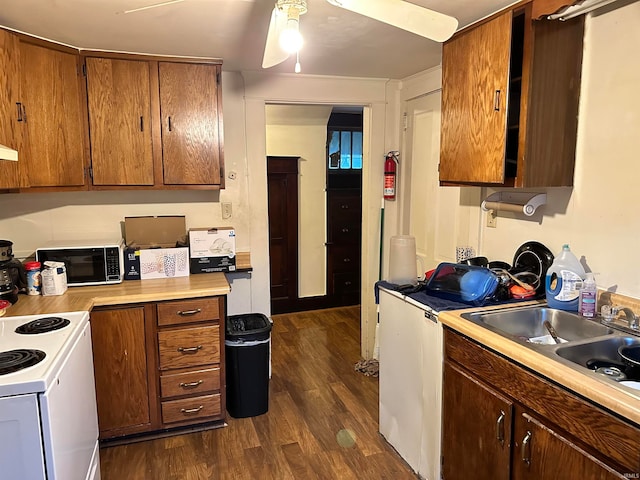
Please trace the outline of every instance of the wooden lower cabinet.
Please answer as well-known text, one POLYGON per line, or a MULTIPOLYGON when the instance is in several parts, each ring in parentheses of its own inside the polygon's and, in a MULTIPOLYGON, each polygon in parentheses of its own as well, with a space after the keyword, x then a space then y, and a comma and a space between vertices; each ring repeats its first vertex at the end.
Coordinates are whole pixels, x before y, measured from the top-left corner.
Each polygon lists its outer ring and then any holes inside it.
POLYGON ((147 354, 154 351, 153 324, 148 318, 153 317, 153 304, 128 307, 101 309, 94 309, 91 314, 91 327, 99 427, 101 439, 109 438, 142 432, 158 428, 155 380, 155 356, 147 354))
POLYGON ((92 334, 100 439, 104 440, 136 434, 152 433, 178 427, 185 427, 203 423, 223 422, 225 414, 224 335, 225 297, 205 297, 183 300, 95 308, 91 314, 92 334))
POLYGON ((499 355, 448 329, 445 332, 445 351, 443 401, 442 478, 448 480, 473 478, 527 480, 568 480, 577 479, 602 480, 632 478, 640 478, 640 428, 623 420, 499 355))

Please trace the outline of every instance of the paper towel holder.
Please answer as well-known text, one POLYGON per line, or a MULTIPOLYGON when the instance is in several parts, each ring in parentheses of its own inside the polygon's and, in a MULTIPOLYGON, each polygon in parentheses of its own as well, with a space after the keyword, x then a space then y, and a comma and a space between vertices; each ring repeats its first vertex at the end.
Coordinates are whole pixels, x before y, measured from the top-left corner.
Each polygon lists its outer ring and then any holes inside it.
POLYGON ((527 216, 532 216, 536 211, 539 206, 546 204, 546 193, 509 192, 497 192, 490 195, 482 202, 481 207, 483 211, 494 210, 501 211, 508 211, 522 213, 527 216))

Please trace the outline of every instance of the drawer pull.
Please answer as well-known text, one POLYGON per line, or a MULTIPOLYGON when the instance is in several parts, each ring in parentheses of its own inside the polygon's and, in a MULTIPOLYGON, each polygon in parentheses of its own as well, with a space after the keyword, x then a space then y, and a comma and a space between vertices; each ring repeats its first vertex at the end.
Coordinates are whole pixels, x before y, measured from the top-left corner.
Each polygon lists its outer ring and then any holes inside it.
POLYGON ((522 461, 529 467, 531 463, 531 452, 530 441, 533 434, 529 431, 528 431, 523 439, 521 447, 521 453, 522 461))
POLYGON ((182 408, 180 411, 185 414, 191 414, 200 412, 204 407, 205 406, 201 405, 200 406, 195 408, 187 409, 182 408))
POLYGON ((181 387, 185 389, 189 389, 194 388, 202 384, 203 382, 203 380, 199 380, 197 381, 188 383, 182 382, 178 385, 181 387))
POLYGON ((350 263, 351 261, 352 260, 348 257, 344 258, 343 257, 343 262, 346 263, 350 263))
POLYGON ((191 316, 202 312, 203 311, 199 308, 197 308, 197 309, 181 311, 178 311, 177 314, 181 316, 191 316))
POLYGON ((180 347, 176 350, 178 351, 185 354, 190 354, 195 353, 199 350, 202 349, 202 345, 199 345, 195 347, 180 347))
POLYGON ((501 446, 504 445, 504 439, 505 435, 504 428, 505 412, 501 410, 501 411, 496 423, 496 435, 497 439, 501 446))

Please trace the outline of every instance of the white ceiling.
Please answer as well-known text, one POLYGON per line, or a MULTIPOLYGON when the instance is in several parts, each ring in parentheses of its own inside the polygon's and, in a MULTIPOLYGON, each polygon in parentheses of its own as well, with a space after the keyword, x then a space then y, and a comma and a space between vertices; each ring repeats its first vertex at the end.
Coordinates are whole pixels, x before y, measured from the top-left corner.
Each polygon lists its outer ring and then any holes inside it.
MULTIPOLYGON (((274 0, 185 0, 179 3, 127 14, 123 11, 161 2, 163 0, 1 0, 0 25, 79 48, 165 55, 193 56, 222 58, 225 71, 260 70, 266 35, 274 0)), ((440 64, 441 44, 330 5, 326 0, 308 0, 308 13, 301 17, 300 28, 305 40, 300 60, 303 74, 334 75, 399 79, 440 64)), ((512 4, 514 0, 411 0, 411 2, 458 18, 460 28, 512 4)), ((291 58, 268 71, 293 72, 295 59, 291 58)))

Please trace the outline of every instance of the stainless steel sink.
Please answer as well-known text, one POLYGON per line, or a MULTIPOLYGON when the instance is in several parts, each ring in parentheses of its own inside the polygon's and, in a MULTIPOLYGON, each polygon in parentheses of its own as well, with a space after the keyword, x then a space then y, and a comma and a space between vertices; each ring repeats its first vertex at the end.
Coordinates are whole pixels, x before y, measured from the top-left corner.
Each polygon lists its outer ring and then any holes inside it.
POLYGON ((597 337, 613 333, 613 330, 592 320, 586 319, 574 313, 549 308, 542 306, 532 306, 520 308, 507 309, 496 311, 475 312, 462 314, 462 317, 487 328, 523 341, 528 341, 550 334, 542 324, 548 320, 554 328, 560 338, 569 342, 579 340, 597 337))
POLYGON ((608 338, 570 345, 560 346, 554 351, 557 355, 581 366, 592 369, 596 366, 595 362, 618 364, 624 365, 624 362, 618 353, 618 347, 639 344, 640 344, 640 337, 616 335, 608 338))

